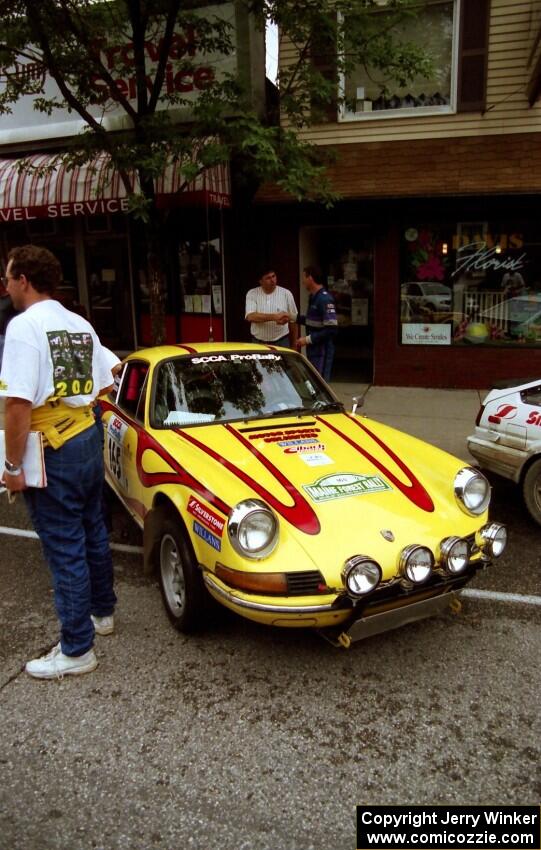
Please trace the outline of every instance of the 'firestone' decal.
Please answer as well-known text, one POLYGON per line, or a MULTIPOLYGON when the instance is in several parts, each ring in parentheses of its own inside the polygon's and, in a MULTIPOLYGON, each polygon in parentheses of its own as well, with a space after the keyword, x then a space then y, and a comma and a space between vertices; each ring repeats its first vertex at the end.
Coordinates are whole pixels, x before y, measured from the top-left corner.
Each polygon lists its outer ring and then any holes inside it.
POLYGON ((320 502, 392 489, 382 478, 376 475, 362 475, 351 473, 325 475, 312 484, 302 486, 314 502, 320 502))

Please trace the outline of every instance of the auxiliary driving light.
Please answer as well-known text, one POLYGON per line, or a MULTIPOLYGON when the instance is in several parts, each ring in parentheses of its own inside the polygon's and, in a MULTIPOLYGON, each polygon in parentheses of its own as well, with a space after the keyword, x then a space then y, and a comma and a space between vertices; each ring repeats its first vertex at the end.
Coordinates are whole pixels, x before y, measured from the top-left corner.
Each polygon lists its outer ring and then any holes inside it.
POLYGON ((350 596, 356 599, 372 591, 379 583, 382 576, 382 572, 380 566, 374 561, 366 556, 359 555, 351 558, 345 563, 342 573, 343 580, 347 591, 350 596))
POLYGON ((411 582, 415 584, 419 584, 427 580, 431 575, 434 563, 434 558, 432 552, 427 548, 416 544, 412 544, 404 548, 401 553, 399 563, 399 567, 403 576, 411 582))
POLYGON ((440 558, 442 567, 451 575, 457 575, 464 571, 468 566, 470 554, 470 549, 467 540, 454 536, 443 539, 440 545, 440 558))
POLYGON ((507 544, 507 531, 505 526, 497 523, 489 523, 480 529, 476 534, 476 543, 483 553, 492 558, 497 558, 501 556, 505 549, 507 544))

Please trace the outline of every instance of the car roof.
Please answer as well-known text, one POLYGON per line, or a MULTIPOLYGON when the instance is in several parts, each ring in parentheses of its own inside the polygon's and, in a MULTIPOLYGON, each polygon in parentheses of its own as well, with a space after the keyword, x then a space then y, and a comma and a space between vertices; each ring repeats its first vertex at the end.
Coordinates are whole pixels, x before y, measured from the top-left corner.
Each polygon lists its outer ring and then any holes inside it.
POLYGON ((170 344, 139 349, 131 353, 127 359, 144 359, 154 364, 166 359, 174 358, 186 355, 208 355, 242 351, 265 352, 276 350, 291 354, 295 353, 290 349, 268 344, 261 344, 238 342, 201 342, 193 343, 186 343, 170 344))

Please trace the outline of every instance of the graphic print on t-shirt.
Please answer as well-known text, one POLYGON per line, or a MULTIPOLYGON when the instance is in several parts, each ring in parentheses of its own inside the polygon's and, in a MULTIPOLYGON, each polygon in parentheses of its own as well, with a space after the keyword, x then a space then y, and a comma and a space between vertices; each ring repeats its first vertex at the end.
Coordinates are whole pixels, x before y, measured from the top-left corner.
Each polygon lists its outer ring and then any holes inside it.
POLYGON ((53 367, 54 394, 58 397, 66 397, 92 394, 94 384, 92 376, 93 342, 91 334, 87 332, 79 332, 75 333, 62 330, 47 332, 53 367))

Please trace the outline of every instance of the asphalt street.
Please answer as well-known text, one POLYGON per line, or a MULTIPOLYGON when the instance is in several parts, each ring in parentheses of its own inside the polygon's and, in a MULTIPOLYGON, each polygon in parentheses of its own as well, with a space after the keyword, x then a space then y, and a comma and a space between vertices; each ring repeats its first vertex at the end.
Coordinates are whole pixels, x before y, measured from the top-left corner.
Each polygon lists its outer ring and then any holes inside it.
MULTIPOLYGON (((48 574, 37 541, 1 534, 2 630, 0 641, 0 850, 107 850, 188 847, 223 850, 351 850, 355 845, 355 804, 538 804, 541 797, 539 695, 540 691, 541 607, 467 598, 459 615, 445 614, 354 645, 349 651, 335 649, 311 631, 276 630, 252 624, 224 612, 207 632, 189 637, 174 632, 165 616, 156 582, 143 576, 140 556, 114 551, 118 605, 116 634, 97 639, 98 669, 90 675, 49 682, 33 681, 22 672, 25 660, 51 648, 58 635, 48 574)), ((513 485, 495 482, 492 516, 509 523, 510 547, 500 562, 475 580, 474 587, 525 595, 540 595, 541 551, 539 528, 528 519, 513 485)), ((0 496, 0 526, 30 528, 21 504, 10 505, 0 496)), ((114 542, 139 545, 139 531, 121 513, 115 516, 114 542)))

